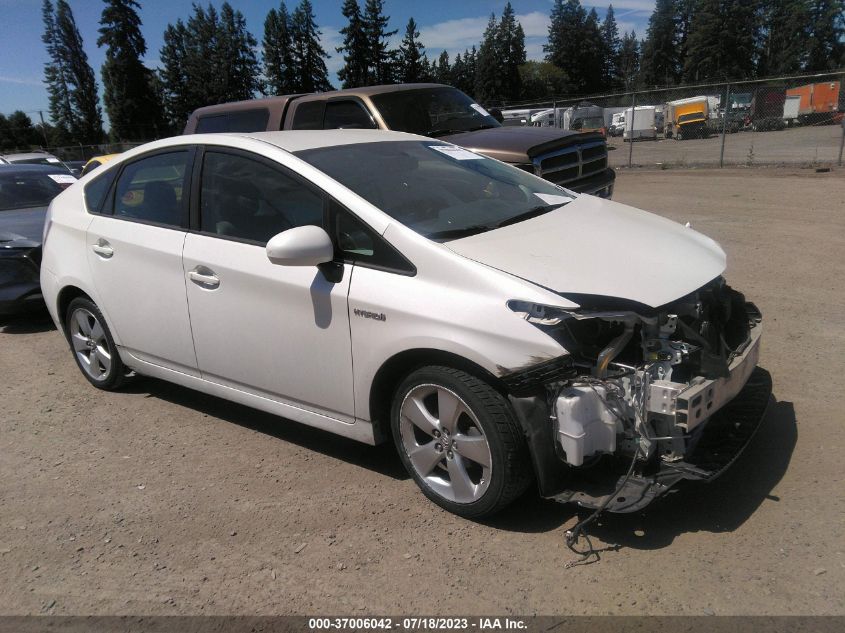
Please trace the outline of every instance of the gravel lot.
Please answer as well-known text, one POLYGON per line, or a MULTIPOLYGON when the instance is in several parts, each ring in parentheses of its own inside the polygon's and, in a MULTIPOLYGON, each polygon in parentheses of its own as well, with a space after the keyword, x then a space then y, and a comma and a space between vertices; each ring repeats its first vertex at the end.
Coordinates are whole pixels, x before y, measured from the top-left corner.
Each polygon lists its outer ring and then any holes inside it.
POLYGON ((478 524, 442 512, 419 493, 388 446, 371 448, 155 380, 138 380, 125 392, 108 394, 93 390, 79 374, 62 338, 45 319, 9 320, 0 332, 0 611, 7 614, 372 614, 845 614, 845 500, 842 469, 845 378, 845 171, 818 174, 811 170, 627 171, 619 175, 616 198, 691 224, 719 241, 729 254, 728 280, 755 301, 765 314, 762 364, 773 373, 776 401, 744 458, 712 486, 690 485, 637 515, 608 515, 590 531, 599 545, 619 544, 596 564, 568 569, 563 532, 577 520, 577 509, 527 495, 502 515, 478 524))
MULTIPOLYGON (((800 165, 833 164, 837 162, 843 129, 838 125, 821 125, 813 127, 799 127, 778 131, 756 132, 745 131, 726 135, 725 144, 725 165, 800 165)), ((665 166, 718 166, 721 148, 721 137, 713 136, 707 139, 693 139, 681 141, 660 138, 655 141, 635 141, 633 149, 633 166, 665 166)), ((615 149, 610 152, 609 163, 612 167, 628 166, 630 144, 619 137, 609 139, 609 146, 615 149)))

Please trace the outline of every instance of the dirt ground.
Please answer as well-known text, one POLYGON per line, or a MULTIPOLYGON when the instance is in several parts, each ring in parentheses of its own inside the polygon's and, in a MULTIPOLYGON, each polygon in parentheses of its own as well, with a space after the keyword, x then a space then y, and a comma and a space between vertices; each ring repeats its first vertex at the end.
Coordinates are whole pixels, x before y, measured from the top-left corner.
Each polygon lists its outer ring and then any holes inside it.
POLYGON ((765 331, 761 362, 773 375, 776 401, 747 453, 723 478, 710 485, 690 485, 636 515, 607 515, 591 532, 598 545, 618 544, 596 564, 566 569, 573 556, 564 546, 564 530, 577 520, 576 508, 542 500, 530 493, 501 515, 483 523, 463 520, 438 509, 419 493, 389 446, 368 447, 156 380, 139 380, 123 393, 102 393, 91 388, 79 374, 62 338, 46 320, 13 320, 0 329, 0 614, 432 614, 845 614, 845 499, 843 482, 845 361, 845 171, 757 170, 629 171, 619 174, 616 199, 686 222, 721 242, 730 257, 727 278, 763 309, 765 331))
MULTIPOLYGON (((835 164, 838 159, 843 130, 840 125, 821 125, 793 128, 777 131, 756 132, 746 131, 726 135, 724 156, 725 164, 734 166, 835 164)), ((633 147, 632 162, 633 166, 718 166, 721 152, 721 136, 712 136, 706 139, 693 139, 681 141, 660 138, 656 140, 636 141, 633 147)), ((628 166, 630 144, 619 137, 609 138, 609 164, 613 167, 628 166)))

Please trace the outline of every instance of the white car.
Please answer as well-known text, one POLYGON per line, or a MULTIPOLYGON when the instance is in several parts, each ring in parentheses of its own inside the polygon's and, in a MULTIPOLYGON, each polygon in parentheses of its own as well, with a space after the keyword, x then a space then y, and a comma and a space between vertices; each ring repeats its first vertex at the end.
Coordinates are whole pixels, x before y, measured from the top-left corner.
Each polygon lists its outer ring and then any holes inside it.
POLYGON ((536 480, 542 496, 620 512, 639 509, 681 479, 712 479, 742 450, 761 419, 771 386, 755 372, 761 331, 759 312, 724 283, 725 254, 713 240, 661 217, 589 195, 578 195, 516 168, 444 142, 402 133, 360 130, 188 135, 134 148, 72 186, 53 201, 46 222, 41 281, 45 301, 84 376, 98 389, 116 389, 132 374, 156 377, 276 414, 373 445, 392 438, 408 471, 429 499, 462 516, 478 516, 500 510, 536 480))

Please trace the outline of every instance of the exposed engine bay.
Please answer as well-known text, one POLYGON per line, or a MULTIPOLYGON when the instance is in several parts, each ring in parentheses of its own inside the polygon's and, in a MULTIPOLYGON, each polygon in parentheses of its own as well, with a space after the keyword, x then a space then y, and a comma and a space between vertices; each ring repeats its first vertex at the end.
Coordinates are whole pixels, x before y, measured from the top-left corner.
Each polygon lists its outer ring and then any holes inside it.
POLYGON ((569 354, 501 375, 529 441, 542 495, 620 513, 639 510, 682 479, 710 480, 722 472, 747 444, 762 418, 772 389, 768 373, 757 368, 762 317, 758 309, 719 277, 686 297, 657 308, 606 297, 565 296, 582 306, 576 311, 511 301, 510 308, 563 345, 569 354))

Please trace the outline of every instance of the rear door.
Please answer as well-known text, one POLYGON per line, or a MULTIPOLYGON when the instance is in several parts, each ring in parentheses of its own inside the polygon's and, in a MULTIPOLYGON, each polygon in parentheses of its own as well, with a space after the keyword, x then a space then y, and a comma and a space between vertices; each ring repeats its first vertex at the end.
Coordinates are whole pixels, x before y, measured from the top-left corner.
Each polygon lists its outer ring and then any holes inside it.
POLYGON ((267 259, 265 242, 285 229, 311 224, 325 226, 325 195, 277 163, 248 152, 222 148, 207 148, 202 155, 202 169, 196 178, 195 230, 187 235, 184 251, 184 267, 193 336, 202 378, 348 422, 354 421, 351 349, 347 301, 352 265, 339 262, 328 276, 315 266, 276 266, 267 259))
POLYGON ((121 346, 141 360, 195 375, 197 370, 188 314, 182 258, 188 215, 188 188, 194 148, 172 148, 142 156, 123 166, 99 215, 94 215, 87 232, 87 255, 94 284, 99 296, 99 305, 121 346))

